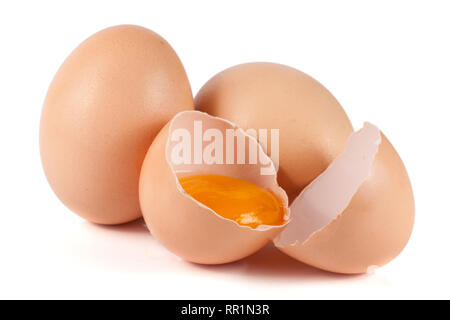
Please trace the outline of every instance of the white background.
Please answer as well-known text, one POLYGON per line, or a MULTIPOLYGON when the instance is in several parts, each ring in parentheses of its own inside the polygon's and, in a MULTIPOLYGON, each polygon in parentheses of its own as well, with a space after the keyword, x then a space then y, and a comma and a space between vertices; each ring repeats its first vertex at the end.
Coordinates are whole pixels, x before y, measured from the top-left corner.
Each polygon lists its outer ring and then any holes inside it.
POLYGON ((121 1, 2 1, 0 7, 0 298, 288 298, 449 298, 450 274, 449 146, 450 70, 450 7, 447 1, 311 1, 307 3, 275 1, 227 1, 121 1), (156 243, 141 222, 118 227, 101 227, 85 222, 67 209, 58 201, 47 183, 40 164, 38 141, 39 119, 43 100, 52 77, 66 56, 86 37, 105 27, 124 23, 139 24, 157 32, 167 39, 183 61, 195 93, 214 74, 235 64, 253 61, 271 61, 290 65, 311 75, 324 84, 339 100, 358 129, 366 119, 378 125, 397 148, 409 172, 416 198, 416 223, 410 243, 398 258, 372 275, 354 276, 336 275, 313 269, 288 258, 270 246, 248 259, 224 266, 200 266, 181 261, 156 243))

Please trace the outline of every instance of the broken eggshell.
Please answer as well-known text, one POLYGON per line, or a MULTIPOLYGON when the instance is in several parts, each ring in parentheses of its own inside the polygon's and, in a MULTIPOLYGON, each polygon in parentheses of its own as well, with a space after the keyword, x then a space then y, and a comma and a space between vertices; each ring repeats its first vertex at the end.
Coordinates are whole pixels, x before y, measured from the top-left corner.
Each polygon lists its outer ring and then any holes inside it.
MULTIPOLYGON (((162 130, 155 139, 148 151, 142 166, 139 189, 141 209, 146 223, 154 237, 169 250, 180 257, 191 262, 206 264, 218 264, 232 262, 253 254, 273 239, 285 225, 273 226, 261 225, 255 229, 241 225, 219 215, 193 198, 183 190, 177 178, 190 175, 207 174, 216 174, 246 180, 274 193, 281 201, 285 209, 285 219, 287 223, 289 215, 287 195, 277 182, 275 166, 255 138, 245 132, 229 121, 210 116, 205 113, 196 111, 178 113, 162 130), (225 163, 226 159, 202 159, 210 143, 203 149, 202 140, 212 141, 213 136, 227 137, 227 129, 233 129, 236 135, 233 146, 234 150, 233 164, 225 163), (190 143, 190 156, 182 161, 173 156, 178 153, 179 141, 183 138, 194 138, 190 143), (246 162, 237 163, 238 142, 241 138, 246 140, 245 146, 246 162), (249 153, 257 149, 260 159, 256 164, 249 161, 249 153)), ((222 143, 222 155, 226 154, 227 143, 222 143)))
POLYGON ((373 125, 366 123, 363 129, 351 135, 343 153, 334 160, 328 168, 304 189, 291 205, 291 221, 273 242, 283 252, 300 261, 324 270, 340 273, 354 274, 367 272, 374 266, 382 266, 397 256, 405 246, 411 234, 414 221, 414 202, 412 190, 406 170, 399 156, 387 138, 373 125))

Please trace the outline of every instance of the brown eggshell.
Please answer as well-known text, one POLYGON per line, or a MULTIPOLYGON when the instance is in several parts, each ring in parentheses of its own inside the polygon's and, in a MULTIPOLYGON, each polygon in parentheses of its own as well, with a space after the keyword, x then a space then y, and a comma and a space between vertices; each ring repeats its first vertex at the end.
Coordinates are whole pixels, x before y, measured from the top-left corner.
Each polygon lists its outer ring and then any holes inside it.
MULTIPOLYGON (((344 211, 329 224, 315 233, 304 243, 298 242, 294 245, 279 247, 281 251, 298 260, 321 269, 338 273, 355 274, 367 272, 373 266, 381 266, 389 262, 400 253, 408 241, 412 231, 414 220, 414 202, 412 188, 405 168, 401 159, 387 138, 380 131, 381 141, 369 169, 369 174, 356 191, 344 211)), ((331 188, 337 189, 345 185, 344 181, 337 181, 331 188)), ((301 213, 295 211, 292 206, 291 216, 301 213)), ((328 196, 324 193, 322 201, 326 202, 328 196)), ((320 204, 316 203, 316 208, 320 208, 320 204)), ((355 158, 355 161, 366 160, 355 158)), ((351 170, 348 174, 352 174, 351 170)))
MULTIPOLYGON (((195 105, 198 110, 232 121, 244 129, 280 129, 279 138, 279 183, 286 191, 291 201, 298 195, 300 191, 328 166, 343 149, 347 138, 353 130, 350 121, 342 108, 329 91, 318 82, 304 73, 287 66, 271 63, 248 63, 235 66, 219 73, 207 82, 201 89, 195 99, 195 105)), ((269 141, 267 153, 272 156, 269 141)))
POLYGON ((90 221, 103 224, 119 224, 139 218, 138 184, 140 168, 146 152, 152 141, 162 127, 179 111, 193 109, 193 98, 185 71, 175 52, 165 40, 155 33, 142 27, 124 25, 108 28, 93 35, 77 47, 65 61, 56 74, 49 88, 42 112, 40 131, 40 147, 43 166, 48 180, 55 193, 66 206, 82 217, 90 221))
MULTIPOLYGON (((192 135, 193 129, 193 121, 202 120, 203 129, 214 128, 224 133, 226 129, 235 128, 233 124, 218 118, 211 117, 204 113, 193 111, 187 111, 179 114, 168 124, 161 131, 155 139, 148 151, 142 167, 140 179, 140 202, 145 221, 153 236, 170 251, 182 258, 192 262, 204 264, 217 264, 226 263, 238 260, 252 254, 264 246, 281 230, 283 226, 260 226, 256 229, 242 226, 231 220, 225 219, 184 192, 177 178, 185 175, 206 174, 218 174, 237 178, 251 182, 273 192, 284 204, 286 212, 285 220, 288 221, 287 194, 277 185, 275 168, 269 158, 265 155, 272 169, 272 175, 260 175, 260 165, 240 164, 174 164, 171 160, 171 151, 174 145, 170 138, 172 132, 179 128, 187 129, 192 135)), ((241 130, 240 134, 247 136, 248 143, 257 144, 263 154, 262 149, 255 139, 247 135, 241 130)))

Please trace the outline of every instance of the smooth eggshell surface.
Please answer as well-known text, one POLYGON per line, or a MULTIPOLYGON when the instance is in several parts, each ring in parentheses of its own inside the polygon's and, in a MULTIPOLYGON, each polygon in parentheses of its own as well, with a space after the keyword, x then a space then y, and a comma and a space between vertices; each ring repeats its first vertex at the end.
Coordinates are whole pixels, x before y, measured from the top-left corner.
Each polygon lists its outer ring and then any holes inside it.
POLYGON ((104 224, 118 224, 133 220, 141 216, 138 198, 138 183, 140 170, 146 151, 161 128, 179 111, 193 109, 193 98, 185 71, 175 52, 165 40, 155 33, 142 27, 124 25, 108 28, 93 35, 76 48, 64 62, 53 79, 46 97, 41 118, 40 135, 40 147, 43 166, 48 180, 55 193, 66 206, 82 217, 92 222, 104 224))
MULTIPOLYGON (((244 129, 279 129, 279 165, 278 180, 280 184, 286 191, 291 201, 299 194, 301 190, 326 168, 344 148, 347 138, 353 131, 351 123, 346 114, 338 102, 329 91, 318 82, 304 73, 286 66, 272 63, 249 63, 235 66, 221 72, 208 81, 201 89, 195 99, 195 105, 198 110, 232 121, 244 129)), ((267 152, 276 161, 271 152, 271 145, 269 140, 267 152)))
POLYGON ((323 229, 312 235, 310 239, 303 244, 297 243, 296 245, 278 248, 283 252, 298 260, 318 268, 334 272, 352 274, 365 273, 372 266, 381 266, 389 262, 401 252, 410 238, 414 221, 414 198, 408 175, 402 161, 392 145, 385 136, 381 133, 381 142, 377 153, 372 163, 369 176, 359 188, 352 198, 348 206, 336 219, 323 229))

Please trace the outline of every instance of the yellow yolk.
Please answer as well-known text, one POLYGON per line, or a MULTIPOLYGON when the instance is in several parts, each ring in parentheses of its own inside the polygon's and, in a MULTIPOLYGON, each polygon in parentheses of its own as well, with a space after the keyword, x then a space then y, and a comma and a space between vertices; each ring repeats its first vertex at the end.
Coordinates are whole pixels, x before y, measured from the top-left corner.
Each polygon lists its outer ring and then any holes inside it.
POLYGON ((281 225, 285 222, 284 217, 285 212, 281 201, 271 192, 249 182, 235 178, 218 175, 206 174, 208 175, 197 175, 179 178, 179 181, 185 192, 201 203, 210 208, 224 218, 236 221, 238 224, 255 228, 262 224, 265 225, 281 225))

